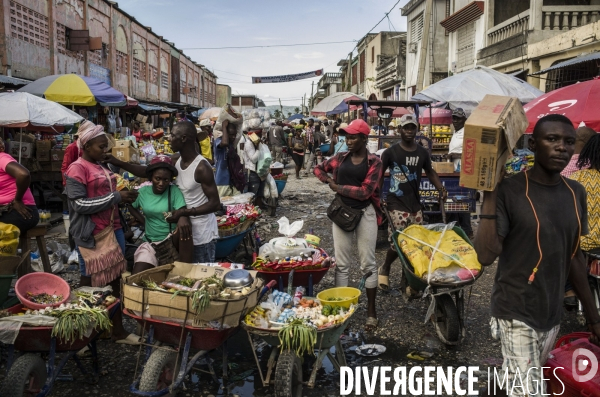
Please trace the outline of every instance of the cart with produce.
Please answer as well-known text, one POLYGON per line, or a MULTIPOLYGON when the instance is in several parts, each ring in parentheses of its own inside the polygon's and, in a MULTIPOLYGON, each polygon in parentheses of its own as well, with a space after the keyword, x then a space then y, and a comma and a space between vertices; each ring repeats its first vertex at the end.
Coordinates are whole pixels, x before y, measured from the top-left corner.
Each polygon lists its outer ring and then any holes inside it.
POLYGON ((279 291, 273 291, 265 301, 256 306, 252 312, 247 315, 241 325, 247 331, 250 344, 254 346, 253 338, 261 339, 272 347, 265 374, 263 374, 259 359, 254 348, 252 349, 262 383, 265 388, 274 383, 276 397, 301 397, 303 384, 302 361, 305 355, 317 356, 307 384, 311 389, 315 386, 317 373, 322 366, 323 360, 327 357, 339 373, 340 367, 347 366, 345 355, 340 337, 349 324, 351 317, 354 313, 366 279, 370 276, 370 272, 362 278, 359 288, 344 287, 332 288, 321 292, 314 298, 302 296, 300 286, 294 295, 279 291), (330 351, 333 346, 334 352, 330 351))
MULTIPOLYGON (((393 243, 402 264, 402 287, 407 296, 419 294, 429 300, 429 307, 425 321, 431 321, 440 340, 447 345, 458 345, 465 336, 465 289, 471 286, 483 273, 484 269, 479 263, 471 242, 462 229, 452 224, 434 224, 425 226, 413 225, 401 231, 397 229, 392 236, 393 243)), ((384 211, 389 221, 389 213, 384 206, 384 211)))
POLYGON ((208 353, 218 348, 223 349, 223 380, 227 382, 227 369, 226 342, 239 328, 240 321, 249 309, 255 306, 261 289, 266 290, 261 280, 255 279, 252 273, 242 269, 229 269, 211 266, 177 263, 163 266, 128 277, 124 286, 124 314, 138 321, 146 338, 140 348, 140 352, 134 378, 130 391, 138 395, 151 396, 160 396, 172 393, 182 384, 186 376, 199 364, 208 365, 208 373, 219 382, 210 360, 203 360, 208 353), (145 346, 145 358, 141 352, 145 346), (156 342, 160 342, 162 346, 156 346, 156 342))
MULTIPOLYGON (((71 299, 45 292, 29 294, 28 299, 20 299, 25 304, 19 304, 0 312, 0 330, 4 337, 10 337, 7 333, 13 333, 13 342, 6 344, 7 358, 7 373, 4 383, 0 389, 0 396, 45 396, 51 393, 55 380, 72 380, 72 376, 60 374, 67 363, 72 358, 84 376, 94 383, 100 378, 96 343, 101 334, 111 328, 110 320, 119 309, 120 300, 110 295, 110 291, 93 292, 90 287, 73 292, 71 299), (75 353, 88 346, 90 350, 92 358, 92 373, 86 370, 75 353), (14 322, 13 316, 18 318, 18 323, 14 322), (60 358, 57 353, 62 353, 60 358)), ((48 273, 34 273, 21 278, 26 280, 27 276, 43 274, 47 279, 48 273)))
POLYGON ((215 254, 215 258, 223 259, 227 257, 237 250, 240 245, 244 243, 248 255, 250 256, 252 250, 248 248, 246 241, 253 243, 251 233, 254 229, 255 223, 261 214, 260 208, 255 206, 249 202, 253 199, 253 193, 221 198, 224 210, 222 215, 217 217, 219 237, 216 241, 215 254))

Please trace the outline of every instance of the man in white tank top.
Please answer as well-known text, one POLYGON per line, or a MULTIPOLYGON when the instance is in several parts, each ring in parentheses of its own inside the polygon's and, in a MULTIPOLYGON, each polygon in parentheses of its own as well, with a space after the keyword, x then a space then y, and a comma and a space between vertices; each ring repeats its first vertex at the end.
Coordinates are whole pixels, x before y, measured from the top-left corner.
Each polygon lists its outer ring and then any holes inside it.
MULTIPOLYGON (((218 236, 218 228, 215 213, 221 206, 212 168, 207 160, 198 153, 197 132, 194 124, 189 121, 180 121, 173 128, 171 135, 171 147, 175 153, 172 158, 178 171, 178 176, 175 182, 183 193, 187 207, 173 212, 171 217, 166 220, 172 223, 177 223, 177 227, 181 229, 181 236, 192 235, 194 242, 194 263, 210 263, 215 262, 215 249, 218 236)), ((106 161, 122 168, 140 177, 146 177, 146 167, 123 162, 107 153, 106 161)))

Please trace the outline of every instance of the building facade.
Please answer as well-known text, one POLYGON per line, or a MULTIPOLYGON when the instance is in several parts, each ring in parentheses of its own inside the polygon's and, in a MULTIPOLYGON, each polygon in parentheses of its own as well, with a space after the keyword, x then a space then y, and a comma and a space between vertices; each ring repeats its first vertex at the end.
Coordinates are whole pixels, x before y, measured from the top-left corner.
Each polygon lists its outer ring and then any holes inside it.
POLYGON ((174 45, 152 31, 151 27, 145 26, 118 7, 116 2, 104 0, 0 0, 0 74, 31 80, 49 75, 73 73, 95 77, 106 82, 123 93, 142 101, 169 102, 180 103, 203 107, 216 106, 216 76, 201 65, 193 61, 174 45), (75 31, 88 31, 90 37, 99 38, 101 49, 90 51, 69 51, 69 39, 75 31))
POLYGON ((244 110, 256 108, 261 107, 265 107, 264 102, 254 95, 232 95, 231 98, 231 104, 234 110, 239 113, 243 112, 244 110))

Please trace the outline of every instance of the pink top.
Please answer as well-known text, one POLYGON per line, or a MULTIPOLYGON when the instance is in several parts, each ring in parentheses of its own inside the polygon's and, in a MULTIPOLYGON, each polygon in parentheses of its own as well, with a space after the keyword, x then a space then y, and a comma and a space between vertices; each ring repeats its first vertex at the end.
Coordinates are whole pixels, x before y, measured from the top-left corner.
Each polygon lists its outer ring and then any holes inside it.
MULTIPOLYGON (((76 180, 86 186, 88 198, 100 197, 110 193, 111 189, 103 169, 100 165, 92 163, 80 157, 68 167, 66 175, 76 180)), ((116 204, 112 210, 108 209, 90 216, 96 226, 93 233, 94 236, 110 224, 111 211, 114 211, 114 231, 122 228, 116 204)), ((115 174, 108 170, 107 172, 111 179, 112 185, 112 191, 118 194, 116 190, 117 181, 115 174)))
MULTIPOLYGON (((12 156, 4 152, 0 152, 0 205, 5 205, 11 203, 14 199, 17 191, 17 187, 15 178, 6 173, 6 167, 9 163, 17 161, 12 156)), ((34 207, 35 203, 32 193, 28 187, 23 197, 23 204, 34 207)))
MULTIPOLYGON (((577 166, 577 163, 579 159, 579 154, 573 154, 568 165, 562 170, 561 175, 565 177, 570 178, 573 173, 580 170, 577 166)), ((585 166, 581 169, 586 169, 590 167, 586 166, 585 166)))

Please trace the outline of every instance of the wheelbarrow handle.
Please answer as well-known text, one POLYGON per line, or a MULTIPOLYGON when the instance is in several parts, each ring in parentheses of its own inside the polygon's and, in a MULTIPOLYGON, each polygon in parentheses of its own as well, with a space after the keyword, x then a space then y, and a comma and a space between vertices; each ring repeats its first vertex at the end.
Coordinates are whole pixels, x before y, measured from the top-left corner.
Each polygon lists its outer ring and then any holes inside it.
POLYGON ((391 230, 394 231, 393 222, 388 210, 387 205, 383 200, 381 203, 381 209, 383 210, 384 214, 385 215, 391 230))
POLYGON ((440 193, 439 202, 442 219, 442 223, 446 224, 447 223, 447 219, 445 207, 445 204, 442 193, 441 195, 440 193))
POLYGON ((358 289, 362 291, 364 289, 366 281, 373 273, 372 271, 369 271, 365 274, 364 274, 359 283, 358 289))

